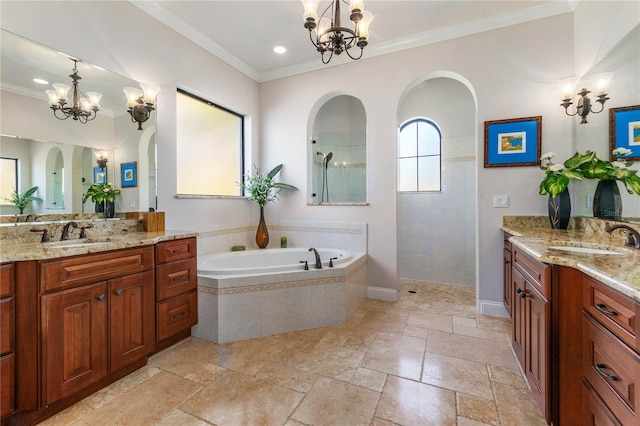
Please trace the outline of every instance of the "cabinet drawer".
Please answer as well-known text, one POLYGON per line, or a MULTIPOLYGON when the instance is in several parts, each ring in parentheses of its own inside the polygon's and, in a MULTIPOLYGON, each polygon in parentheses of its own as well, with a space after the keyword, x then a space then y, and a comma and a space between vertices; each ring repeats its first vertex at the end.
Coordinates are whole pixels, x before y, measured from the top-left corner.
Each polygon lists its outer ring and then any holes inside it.
POLYGON ((14 290, 14 267, 12 263, 5 263, 0 265, 0 297, 4 297, 11 296, 14 290))
POLYGON ((584 405, 584 415, 583 426, 619 426, 623 425, 619 421, 602 401, 594 392, 595 392, 588 383, 584 383, 584 399, 583 397, 584 405))
POLYGON ((160 264, 174 261, 187 259, 191 257, 195 257, 197 254, 196 238, 185 238, 176 240, 158 243, 156 246, 156 262, 160 264))
POLYGON ((586 276, 582 276, 585 287, 583 305, 584 309, 614 334, 636 350, 640 352, 640 343, 638 337, 638 329, 640 325, 640 317, 639 312, 640 308, 634 301, 586 276))
POLYGON ((156 270, 157 282, 156 292, 157 301, 161 301, 187 292, 197 288, 197 262, 195 258, 158 265, 156 270))
POLYGON ((0 356, 14 351, 14 302, 13 298, 5 298, 0 301, 0 356))
POLYGON ((157 305, 157 341, 163 340, 191 327, 197 323, 197 291, 192 292, 170 299, 157 305))
POLYGON ((547 265, 534 259, 516 247, 514 247, 512 251, 512 258, 513 266, 518 268, 530 284, 531 284, 540 292, 542 296, 549 300, 550 296, 549 283, 550 285, 550 267, 547 265))
POLYGON ((120 250, 103 253, 64 258, 51 261, 44 261, 40 263, 41 287, 42 292, 96 282, 109 279, 141 272, 152 269, 154 264, 153 247, 148 247, 120 250))
POLYGON ((636 384, 640 384, 640 356, 614 336, 585 312, 584 316, 583 345, 583 373, 586 380, 608 408, 624 424, 635 424, 636 412, 640 404, 640 392, 637 392, 636 384))
POLYGON ((0 416, 4 416, 14 411, 15 391, 15 358, 13 354, 1 357, 0 360, 0 381, 2 384, 0 392, 0 416))

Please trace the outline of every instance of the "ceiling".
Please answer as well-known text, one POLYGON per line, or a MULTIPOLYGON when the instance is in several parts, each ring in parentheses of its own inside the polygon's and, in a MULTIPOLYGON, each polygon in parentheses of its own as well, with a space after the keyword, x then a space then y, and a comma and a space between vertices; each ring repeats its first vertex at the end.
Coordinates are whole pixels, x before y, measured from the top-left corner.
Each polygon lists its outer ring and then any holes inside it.
MULTIPOLYGON (((275 79, 351 61, 345 54, 333 58, 329 65, 323 65, 317 52, 310 42, 308 32, 303 25, 303 4, 298 0, 261 0, 206 1, 158 0, 149 1, 129 0, 133 5, 228 63, 258 82, 275 79), (289 49, 284 55, 274 54, 273 46, 280 43, 289 49)), ((487 1, 483 0, 364 0, 365 8, 373 14, 369 44, 365 49, 363 58, 371 57, 418 46, 565 13, 571 12, 578 0, 526 0, 522 1, 500 0, 487 1)), ((342 8, 343 26, 348 26, 348 5, 342 8)), ((321 0, 318 10, 318 15, 330 5, 330 0, 321 0)))

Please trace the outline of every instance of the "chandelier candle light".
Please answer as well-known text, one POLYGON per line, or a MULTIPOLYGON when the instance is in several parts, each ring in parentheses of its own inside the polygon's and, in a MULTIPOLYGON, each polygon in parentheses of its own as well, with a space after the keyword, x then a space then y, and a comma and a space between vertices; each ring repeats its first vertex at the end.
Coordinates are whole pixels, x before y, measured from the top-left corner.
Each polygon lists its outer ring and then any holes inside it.
POLYGON ((138 123, 138 130, 143 130, 142 123, 146 122, 149 118, 151 113, 154 109, 157 94, 160 90, 160 87, 151 83, 140 83, 142 90, 131 87, 125 87, 123 90, 127 98, 127 107, 133 123, 138 123))
POLYGON ((320 0, 301 0, 305 9, 304 16, 304 26, 309 32, 310 40, 320 54, 323 64, 329 63, 334 54, 339 55, 344 51, 353 61, 362 58, 364 47, 368 45, 369 31, 369 26, 373 18, 372 14, 364 9, 364 0, 353 0, 349 3, 344 0, 332 0, 330 4, 323 12, 318 21, 317 10, 320 0), (343 27, 341 23, 340 3, 342 2, 349 6, 349 19, 354 23, 354 29, 343 27), (349 50, 357 46, 361 49, 359 55, 352 54, 349 50), (324 56, 328 51, 328 57, 324 56))
POLYGON ((95 92, 88 92, 85 94, 80 91, 78 82, 81 78, 77 69, 77 63, 79 60, 71 58, 74 63, 73 73, 68 76, 72 79, 72 86, 60 83, 53 84, 54 90, 46 90, 49 100, 49 104, 54 113, 55 117, 61 120, 65 120, 71 117, 75 120, 85 124, 95 118, 100 107, 99 105, 102 94, 95 92), (72 88, 72 102, 71 106, 66 106, 68 99, 68 93, 72 88))

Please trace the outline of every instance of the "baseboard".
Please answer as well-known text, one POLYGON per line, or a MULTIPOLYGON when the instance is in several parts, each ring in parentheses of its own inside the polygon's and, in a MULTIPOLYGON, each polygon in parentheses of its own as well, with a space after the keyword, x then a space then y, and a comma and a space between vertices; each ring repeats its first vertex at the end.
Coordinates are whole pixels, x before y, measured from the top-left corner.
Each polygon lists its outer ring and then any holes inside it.
POLYGON ((398 299, 398 291, 395 289, 386 288, 370 286, 367 286, 367 298, 388 301, 396 302, 398 299))
POLYGON ((482 300, 478 300, 477 306, 478 312, 485 315, 489 315, 503 317, 510 317, 509 313, 503 304, 498 302, 482 300))

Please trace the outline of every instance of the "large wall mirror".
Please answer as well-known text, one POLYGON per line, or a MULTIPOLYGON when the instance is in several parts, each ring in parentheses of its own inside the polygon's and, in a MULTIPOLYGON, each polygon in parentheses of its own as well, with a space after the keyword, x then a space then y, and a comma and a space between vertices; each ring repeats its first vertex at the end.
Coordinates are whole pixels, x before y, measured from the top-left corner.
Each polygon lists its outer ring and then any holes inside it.
MULTIPOLYGON (((610 87, 610 99, 605 105, 605 110, 598 115, 590 114, 588 124, 579 124, 579 119, 575 118, 575 132, 576 150, 583 153, 587 150, 595 151, 600 159, 609 160, 610 151, 609 138, 609 108, 613 108, 636 105, 640 104, 640 46, 640 24, 631 31, 609 51, 607 55, 589 70, 578 84, 588 84, 593 77, 606 72, 613 72, 610 87)), ((594 217, 591 205, 597 182, 596 180, 583 180, 573 182, 572 203, 575 210, 571 213, 575 216, 594 217)), ((622 199, 622 220, 640 222, 640 197, 636 194, 628 194, 622 182, 617 182, 622 199)), ((640 162, 636 161, 632 167, 636 170, 640 169, 640 162)))
POLYGON ((319 109, 313 122, 309 153, 310 174, 309 179, 309 204, 366 204, 366 117, 364 107, 359 99, 346 95, 338 95, 326 101, 319 109))
MULTIPOLYGON (((122 88, 139 86, 138 82, 82 61, 78 61, 79 89, 83 92, 100 92, 103 96, 95 119, 84 124, 71 118, 64 120, 57 119, 50 108, 45 90, 52 89, 53 82, 71 85, 71 75, 74 64, 70 56, 27 40, 0 29, 0 59, 1 119, 0 157, 18 160, 14 181, 18 191, 22 192, 34 186, 38 187, 37 194, 44 202, 34 204, 26 213, 46 214, 94 212, 94 206, 89 199, 84 205, 81 198, 92 183, 109 182, 122 191, 116 199, 116 211, 145 211, 156 207, 156 116, 155 111, 140 131, 132 121, 126 106, 127 100, 122 88), (135 163, 136 183, 123 186, 121 179, 121 165, 135 163), (99 168, 96 158, 100 153, 106 154, 107 162, 105 169, 99 168), (34 77, 45 80, 49 84, 39 84, 33 81, 34 77)), ((0 200, 0 215, 14 215, 18 211, 5 200, 0 200)), ((14 187, 3 182, 2 187, 14 187)))

